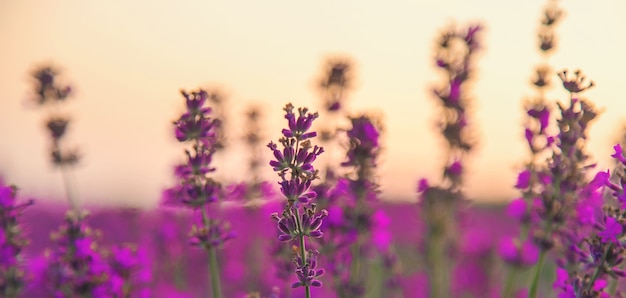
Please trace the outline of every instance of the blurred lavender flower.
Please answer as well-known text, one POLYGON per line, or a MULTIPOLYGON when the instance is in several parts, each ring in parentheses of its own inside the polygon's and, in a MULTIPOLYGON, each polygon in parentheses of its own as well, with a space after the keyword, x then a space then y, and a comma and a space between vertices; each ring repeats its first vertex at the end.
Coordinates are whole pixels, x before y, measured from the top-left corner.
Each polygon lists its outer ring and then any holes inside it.
POLYGON ((320 90, 322 95, 323 105, 325 109, 328 113, 335 113, 340 111, 344 108, 345 95, 351 86, 353 62, 346 58, 335 58, 327 60, 326 64, 325 71, 320 83, 320 90))
POLYGON ((149 286, 152 280, 152 269, 147 258, 145 248, 139 248, 134 245, 127 244, 113 247, 111 250, 111 287, 115 297, 125 298, 134 297, 146 298, 152 296, 149 286))
POLYGON ((274 154, 275 160, 270 161, 271 166, 281 179, 279 183, 281 192, 287 201, 281 214, 273 213, 271 217, 277 222, 280 233, 279 240, 290 242, 294 239, 298 244, 298 250, 296 260, 296 273, 299 280, 294 286, 304 286, 306 298, 311 297, 310 286, 318 287, 322 284, 317 278, 323 274, 323 270, 316 268, 317 251, 311 250, 307 251, 304 237, 322 237, 323 233, 319 230, 323 220, 328 214, 326 210, 316 213, 316 206, 310 202, 318 195, 310 187, 313 180, 318 178, 318 172, 312 164, 315 160, 324 151, 322 147, 312 146, 310 139, 316 136, 316 132, 310 131, 313 121, 318 117, 317 113, 309 113, 307 108, 299 108, 296 116, 293 104, 287 104, 284 109, 289 128, 281 130, 283 135, 279 140, 283 148, 282 152, 275 143, 271 142, 267 145, 274 154))
POLYGON ((421 195, 420 201, 422 216, 427 225, 426 254, 429 269, 430 297, 451 297, 450 273, 454 266, 454 257, 451 253, 456 250, 457 219, 464 200, 462 191, 463 181, 463 160, 466 154, 472 150, 475 141, 471 135, 467 111, 470 103, 466 84, 473 74, 473 63, 476 52, 480 49, 479 35, 482 27, 478 25, 469 27, 463 31, 458 31, 453 28, 443 33, 437 45, 435 64, 446 73, 446 86, 434 88, 433 93, 443 108, 442 116, 438 126, 448 146, 448 154, 443 172, 444 184, 440 187, 430 186, 425 180, 419 184, 418 191, 421 195), (457 45, 462 45, 462 49, 457 49, 457 45))
POLYGON ((51 295, 58 297, 112 297, 110 279, 112 274, 111 269, 107 262, 103 257, 96 241, 99 232, 93 231, 85 222, 87 212, 79 213, 70 210, 65 218, 65 223, 51 238, 55 241, 57 246, 47 253, 47 265, 44 274, 44 282, 51 295))
POLYGON ((59 70, 49 66, 43 66, 35 70, 32 75, 35 84, 34 89, 36 96, 35 103, 41 106, 47 107, 50 112, 46 124, 52 143, 50 151, 53 164, 61 169, 65 185, 68 202, 74 211, 78 212, 79 205, 72 190, 68 169, 77 164, 80 158, 80 154, 76 148, 66 148, 62 141, 67 131, 70 122, 70 118, 60 111, 60 107, 72 94, 72 87, 60 85, 58 77, 59 70))
POLYGON ((24 202, 18 202, 17 197, 17 188, 14 186, 7 186, 0 178, 0 296, 10 298, 20 297, 25 285, 26 277, 25 279, 24 261, 22 257, 22 250, 29 242, 24 235, 21 225, 21 214, 25 208, 33 204, 32 200, 24 202))

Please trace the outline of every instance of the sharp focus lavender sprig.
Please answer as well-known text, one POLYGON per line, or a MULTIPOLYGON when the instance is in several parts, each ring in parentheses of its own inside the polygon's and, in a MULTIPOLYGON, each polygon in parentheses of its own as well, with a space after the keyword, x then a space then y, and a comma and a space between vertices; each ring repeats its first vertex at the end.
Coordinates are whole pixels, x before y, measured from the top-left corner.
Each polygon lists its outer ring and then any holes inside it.
POLYGON ((10 298, 15 298, 20 296, 25 284, 25 274, 22 256, 22 250, 29 242, 24 235, 23 230, 20 226, 20 217, 23 210, 27 207, 33 204, 32 200, 24 202, 18 202, 17 197, 17 187, 5 185, 0 179, 0 296, 10 298))
POLYGON ((559 131, 554 141, 552 155, 548 160, 547 168, 543 173, 544 178, 540 190, 540 195, 533 203, 532 213, 537 220, 531 224, 530 235, 539 246, 541 251, 536 269, 532 276, 529 297, 536 297, 539 284, 539 279, 547 251, 556 246, 560 256, 559 265, 570 272, 577 262, 575 257, 572 253, 580 246, 580 233, 577 229, 581 227, 576 215, 586 210, 585 203, 595 196, 593 191, 586 190, 588 183, 586 178, 588 170, 595 166, 589 164, 589 157, 585 152, 585 145, 587 137, 588 125, 598 116, 598 111, 586 100, 579 97, 579 93, 593 86, 593 82, 588 82, 580 72, 576 70, 574 78, 569 77, 567 71, 562 71, 559 75, 563 83, 563 87, 570 93, 570 101, 565 105, 557 103, 561 115, 557 121, 559 131))
POLYGON ((281 192, 287 201, 281 214, 275 213, 271 217, 277 222, 280 233, 279 240, 286 242, 297 241, 298 253, 295 261, 298 280, 291 287, 304 287, 306 297, 311 298, 310 287, 318 287, 322 285, 318 278, 325 271, 317 268, 317 251, 306 249, 305 238, 316 238, 324 236, 320 229, 322 221, 329 213, 325 210, 316 213, 316 205, 310 202, 318 195, 310 188, 313 180, 318 178, 318 172, 312 164, 318 156, 324 152, 323 148, 316 146, 312 146, 310 139, 316 136, 316 132, 310 131, 313 121, 318 117, 318 113, 309 113, 307 108, 299 108, 296 116, 293 104, 287 104, 284 109, 286 119, 288 123, 288 128, 282 130, 283 137, 278 140, 282 146, 282 151, 275 143, 271 142, 267 145, 273 153, 275 158, 270 163, 273 169, 281 178, 280 185, 281 192))
POLYGON ((175 173, 179 180, 179 184, 175 187, 166 191, 164 204, 180 204, 192 208, 195 212, 200 211, 202 216, 197 219, 191 230, 191 244, 202 248, 207 251, 209 258, 210 281, 213 297, 218 298, 222 297, 220 277, 217 254, 217 250, 227 241, 233 238, 234 234, 229 229, 229 224, 209 216, 210 203, 215 202, 219 197, 222 185, 207 175, 216 170, 211 164, 220 139, 216 130, 220 123, 217 119, 211 117, 212 109, 206 106, 209 93, 203 90, 188 93, 181 91, 186 103, 187 110, 178 120, 174 122, 176 139, 184 143, 192 143, 192 148, 186 150, 187 162, 176 167, 175 173))
POLYGON ((469 99, 466 84, 472 76, 475 55, 480 46, 479 36, 482 26, 471 26, 464 31, 449 30, 442 34, 437 46, 436 55, 436 65, 446 73, 446 82, 443 87, 435 88, 433 92, 443 109, 438 126, 448 146, 448 155, 446 159, 443 173, 444 183, 441 187, 431 187, 426 180, 420 180, 418 191, 421 195, 422 215, 427 226, 426 252, 429 271, 430 297, 450 297, 450 273, 454 265, 452 253, 455 249, 456 229, 456 220, 464 198, 462 191, 463 181, 463 158, 470 152, 474 145, 468 121, 468 115, 469 99), (457 48, 456 44, 461 45, 462 49, 457 48))

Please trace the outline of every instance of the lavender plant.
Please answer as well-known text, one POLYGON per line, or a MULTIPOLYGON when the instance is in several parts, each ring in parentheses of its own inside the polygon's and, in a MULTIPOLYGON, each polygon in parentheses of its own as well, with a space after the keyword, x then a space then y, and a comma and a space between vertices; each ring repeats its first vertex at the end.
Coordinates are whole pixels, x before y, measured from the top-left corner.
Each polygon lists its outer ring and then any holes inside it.
POLYGON ((25 237, 21 223, 21 215, 24 209, 33 204, 33 200, 29 200, 22 202, 18 202, 17 195, 17 187, 6 185, 0 179, 0 293, 2 297, 13 298, 20 297, 23 291, 26 281, 23 255, 22 251, 29 242, 25 237))
MULTIPOLYGON (((372 217, 374 210, 372 204, 377 198, 377 184, 375 180, 375 171, 377 164, 377 158, 380 151, 379 138, 379 131, 370 117, 360 116, 351 119, 352 127, 347 133, 350 140, 350 146, 347 155, 347 160, 341 165, 353 171, 348 178, 349 191, 352 195, 353 201, 345 205, 343 212, 346 224, 350 225, 349 232, 354 238, 351 248, 350 258, 351 262, 348 289, 358 289, 362 296, 365 289, 366 276, 363 269, 367 268, 363 263, 364 246, 368 245, 373 222, 372 217)), ((343 297, 349 297, 355 295, 353 293, 343 297)))
POLYGON ((324 152, 323 148, 312 145, 310 139, 316 136, 316 132, 310 131, 313 121, 318 117, 317 113, 309 113, 307 108, 298 108, 298 116, 294 112, 293 104, 287 104, 284 109, 289 128, 282 130, 283 137, 278 140, 284 150, 279 150, 278 145, 273 142, 267 144, 276 159, 269 162, 273 169, 281 177, 280 185, 281 192, 287 201, 281 214, 273 213, 271 217, 277 222, 280 233, 278 239, 283 242, 297 242, 295 246, 298 250, 295 258, 296 274, 298 281, 292 284, 292 288, 305 287, 305 297, 311 298, 310 287, 321 287, 322 283, 318 278, 324 274, 324 270, 317 267, 318 250, 306 249, 306 238, 318 238, 323 236, 320 226, 328 213, 325 209, 318 213, 316 204, 312 203, 317 194, 310 189, 312 181, 318 178, 318 172, 312 164, 318 156, 324 152))
POLYGON ((203 90, 190 92, 180 91, 185 99, 187 111, 174 123, 176 137, 179 142, 192 143, 191 150, 186 148, 187 162, 176 167, 175 174, 179 180, 179 184, 167 192, 164 203, 181 204, 192 209, 196 212, 200 211, 201 216, 196 217, 190 233, 190 244, 201 248, 207 252, 209 259, 210 283, 213 297, 218 298, 222 297, 220 274, 217 251, 226 242, 236 235, 230 231, 228 223, 211 216, 211 203, 216 202, 220 195, 221 185, 207 174, 216 171, 211 165, 216 148, 217 136, 215 129, 219 126, 219 121, 211 117, 211 108, 205 106, 209 94, 203 90))
POLYGON ((451 297, 450 290, 450 273, 454 265, 452 254, 455 250, 456 228, 456 220, 463 205, 464 199, 462 190, 463 182, 463 160, 473 147, 473 141, 469 130, 467 110, 469 106, 469 98, 466 94, 466 84, 471 77, 473 70, 473 61, 480 44, 478 34, 481 30, 481 26, 470 26, 466 31, 447 30, 441 37, 437 45, 436 60, 436 65, 446 72, 446 83, 444 87, 434 89, 434 94, 441 103, 442 109, 442 119, 438 124, 448 148, 443 175, 444 182, 441 187, 432 186, 425 180, 420 181, 418 191, 421 195, 420 203, 422 216, 427 226, 426 245, 426 258, 429 274, 430 297, 451 297), (458 50, 457 46, 462 46, 462 50, 458 50))
POLYGON ((543 175, 544 179, 539 192, 540 196, 533 201, 532 205, 531 216, 537 219, 531 225, 530 235, 541 250, 535 272, 533 273, 528 297, 536 297, 538 290, 541 272, 548 251, 556 247, 561 259, 559 263, 563 267, 569 267, 568 272, 577 261, 573 253, 579 245, 579 234, 576 214, 585 211, 580 204, 589 195, 584 192, 585 186, 589 183, 586 178, 589 169, 594 167, 589 162, 589 157, 584 150, 588 126, 598 116, 598 111, 592 106, 588 100, 580 98, 578 94, 594 86, 577 70, 573 78, 568 75, 567 71, 562 71, 559 76, 563 83, 563 87, 570 93, 570 99, 566 106, 557 102, 561 116, 557 121, 559 130, 558 134, 554 139, 552 155, 549 159, 547 168, 543 175))

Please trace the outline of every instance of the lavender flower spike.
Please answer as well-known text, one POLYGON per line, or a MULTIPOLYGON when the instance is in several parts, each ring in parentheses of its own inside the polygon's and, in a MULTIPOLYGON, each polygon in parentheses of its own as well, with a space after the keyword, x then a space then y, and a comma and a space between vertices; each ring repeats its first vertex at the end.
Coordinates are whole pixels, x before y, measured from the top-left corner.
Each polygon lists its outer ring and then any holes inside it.
POLYGON ((267 145, 276 158, 269 163, 282 180, 278 183, 281 187, 281 192, 287 200, 281 215, 275 213, 270 217, 277 222, 279 233, 278 240, 286 242, 298 240, 297 258, 295 258, 297 281, 291 286, 296 288, 301 286, 305 288, 305 297, 311 298, 310 286, 318 287, 323 284, 316 278, 323 274, 323 270, 317 268, 317 258, 318 252, 313 250, 306 250, 305 243, 305 238, 319 238, 324 235, 320 229, 323 219, 329 214, 325 209, 316 214, 316 206, 310 202, 318 195, 310 188, 313 180, 318 178, 318 171, 314 168, 313 163, 319 155, 324 152, 323 148, 312 145, 310 140, 317 135, 315 131, 310 131, 313 121, 318 117, 318 113, 309 113, 307 108, 299 108, 296 115, 293 104, 287 104, 284 109, 288 124, 288 128, 282 130, 283 137, 278 140, 283 148, 279 149, 277 144, 271 142, 267 145))

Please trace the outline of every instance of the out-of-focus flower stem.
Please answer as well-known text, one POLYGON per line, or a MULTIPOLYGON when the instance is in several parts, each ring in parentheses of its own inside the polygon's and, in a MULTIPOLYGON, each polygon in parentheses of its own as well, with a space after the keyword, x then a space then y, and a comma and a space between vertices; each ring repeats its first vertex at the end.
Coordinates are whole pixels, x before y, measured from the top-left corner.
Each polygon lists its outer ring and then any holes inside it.
POLYGON ((542 250, 540 254, 539 260, 536 266, 536 270, 533 276, 532 282, 529 293, 529 298, 535 298, 537 297, 539 282, 539 278, 541 274, 542 269, 546 253, 546 250, 542 250))
MULTIPOLYGON (((618 279, 615 279, 615 278, 610 281, 608 292, 609 293, 611 297, 614 297, 616 295, 618 283, 618 279)), ((618 267, 623 270, 626 264, 626 263, 623 263, 618 267)))
POLYGON ((70 180, 70 175, 69 170, 67 165, 62 165, 61 168, 62 177, 68 202, 73 211, 75 211, 78 215, 79 209, 79 207, 75 196, 73 191, 72 184, 70 180))
POLYGON ((517 282, 517 278, 519 274, 519 269, 516 267, 510 270, 508 275, 507 278, 502 296, 504 298, 508 298, 513 297, 514 292, 516 283, 517 282))
POLYGON ((428 259, 431 265, 429 265, 430 277, 429 279, 430 293, 429 297, 433 298, 444 297, 451 297, 449 292, 450 284, 449 282, 450 260, 447 254, 447 243, 445 235, 446 234, 438 233, 438 235, 431 235, 428 244, 428 259))

